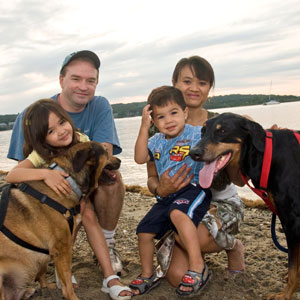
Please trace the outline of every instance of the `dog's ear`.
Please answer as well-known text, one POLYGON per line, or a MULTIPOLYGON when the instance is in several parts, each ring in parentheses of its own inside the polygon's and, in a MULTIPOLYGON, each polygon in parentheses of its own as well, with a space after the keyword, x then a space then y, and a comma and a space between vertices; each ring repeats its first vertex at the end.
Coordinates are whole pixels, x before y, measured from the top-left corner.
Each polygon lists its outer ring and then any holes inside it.
POLYGON ((95 153, 91 153, 94 151, 90 148, 85 148, 87 149, 84 149, 77 151, 72 161, 73 168, 76 173, 80 171, 88 161, 90 158, 95 156, 95 153))
POLYGON ((242 127, 247 133, 251 140, 251 142, 256 149, 261 152, 264 152, 265 144, 265 131, 260 124, 251 120, 244 118, 243 122, 242 123, 242 127))

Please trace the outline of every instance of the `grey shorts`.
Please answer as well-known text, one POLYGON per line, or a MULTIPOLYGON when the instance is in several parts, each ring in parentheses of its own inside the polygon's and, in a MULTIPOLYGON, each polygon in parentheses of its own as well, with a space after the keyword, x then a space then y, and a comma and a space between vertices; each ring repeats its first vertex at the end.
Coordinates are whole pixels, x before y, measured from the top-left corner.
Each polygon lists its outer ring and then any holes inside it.
POLYGON ((212 200, 210 208, 208 212, 204 216, 201 222, 203 224, 206 226, 212 236, 214 237, 215 241, 221 248, 229 250, 234 247, 235 239, 234 235, 239 232, 240 226, 244 216, 244 205, 237 193, 234 196, 227 199, 217 200, 212 200), (221 222, 221 227, 219 228, 216 218, 221 222))

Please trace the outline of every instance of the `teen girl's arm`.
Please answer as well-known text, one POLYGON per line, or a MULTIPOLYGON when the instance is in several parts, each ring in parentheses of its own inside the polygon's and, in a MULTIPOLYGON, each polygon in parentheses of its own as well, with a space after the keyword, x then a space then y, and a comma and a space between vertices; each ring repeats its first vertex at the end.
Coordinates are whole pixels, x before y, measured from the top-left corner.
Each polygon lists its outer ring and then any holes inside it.
POLYGON ((149 134, 148 134, 151 124, 151 118, 150 114, 152 113, 152 109, 151 111, 150 106, 149 104, 143 108, 142 115, 142 121, 137 140, 136 139, 134 158, 135 162, 139 164, 143 164, 149 161, 150 157, 148 153, 148 142, 149 134))
POLYGON ((35 181, 42 180, 55 192, 59 195, 68 195, 73 191, 69 183, 65 178, 69 175, 63 171, 57 170, 46 169, 40 168, 36 168, 33 164, 29 159, 25 159, 17 165, 8 173, 6 177, 6 181, 10 183, 19 183, 29 181, 35 181))

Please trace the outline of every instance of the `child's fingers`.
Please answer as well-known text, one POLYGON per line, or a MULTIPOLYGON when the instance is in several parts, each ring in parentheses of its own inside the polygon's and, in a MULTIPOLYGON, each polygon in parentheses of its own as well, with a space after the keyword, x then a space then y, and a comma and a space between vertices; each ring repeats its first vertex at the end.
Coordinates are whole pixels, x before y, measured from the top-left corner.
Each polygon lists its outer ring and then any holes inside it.
POLYGON ((63 186, 61 185, 57 185, 59 186, 55 187, 54 191, 60 196, 64 195, 67 196, 71 193, 63 186))
POLYGON ((146 117, 151 116, 149 115, 153 112, 152 111, 149 104, 145 106, 143 110, 142 115, 146 117))
POLYGON ((67 180, 64 180, 60 183, 59 187, 60 191, 65 195, 67 195, 71 194, 72 190, 72 188, 67 180))
POLYGON ((146 112, 150 109, 150 104, 147 104, 144 108, 143 110, 146 112))
POLYGON ((58 182, 55 183, 50 186, 54 191, 57 195, 62 196, 62 195, 66 195, 66 196, 71 194, 72 190, 72 188, 67 180, 63 179, 58 182))
POLYGON ((63 171, 59 170, 59 171, 61 175, 61 176, 65 178, 69 176, 69 174, 63 171))
POLYGON ((52 189, 58 196, 62 196, 61 192, 60 191, 59 186, 56 186, 52 187, 52 189))

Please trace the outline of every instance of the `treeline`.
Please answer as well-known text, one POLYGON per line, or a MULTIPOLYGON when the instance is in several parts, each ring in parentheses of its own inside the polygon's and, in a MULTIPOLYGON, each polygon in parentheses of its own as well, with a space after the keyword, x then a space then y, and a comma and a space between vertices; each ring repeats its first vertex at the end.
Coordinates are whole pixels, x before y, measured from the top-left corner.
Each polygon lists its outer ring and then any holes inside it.
MULTIPOLYGON (((270 100, 275 100, 281 102, 287 102, 300 101, 300 96, 286 95, 282 96, 278 95, 272 95, 272 96, 260 94, 249 95, 237 94, 230 94, 232 95, 218 96, 212 97, 204 106, 205 108, 210 109, 241 106, 256 105, 262 104, 270 100)), ((130 117, 141 116, 143 107, 146 105, 146 102, 132 102, 134 103, 120 104, 111 104, 115 118, 121 118, 130 117)), ((16 118, 18 114, 11 114, 9 115, 0 115, 0 130, 4 130, 11 129, 16 118)))
POLYGON ((4 123, 9 124, 10 122, 14 122, 17 116, 17 114, 10 114, 8 115, 0 115, 0 123, 4 123))
POLYGON ((123 104, 124 103, 118 104, 113 104, 111 105, 113 110, 114 116, 116 118, 123 118, 128 117, 141 116, 143 107, 146 105, 146 102, 133 102, 135 103, 131 103, 123 104))
POLYGON ((17 114, 11 114, 7 115, 0 115, 0 131, 9 130, 13 128, 14 122, 17 116, 17 114))
MULTIPOLYGON (((232 107, 253 105, 257 105, 262 104, 270 100, 275 100, 281 102, 287 102, 300 101, 300 96, 286 95, 282 96, 278 95, 272 95, 272 98, 268 95, 258 94, 251 95, 233 94, 230 95, 220 96, 216 96, 209 99, 204 106, 205 108, 210 109, 215 109, 219 108, 232 107)), ((136 103, 120 104, 112 104, 115 119, 116 118, 123 118, 128 117, 141 116, 143 107, 146 105, 146 102, 134 102, 136 103)))
POLYGON ((219 96, 213 97, 210 101, 205 104, 204 107, 208 109, 212 109, 230 107, 244 106, 253 105, 259 105, 267 102, 270 100, 275 100, 282 103, 287 102, 300 101, 300 97, 299 96, 287 95, 282 96, 278 95, 273 95, 270 97, 269 95, 257 94, 253 95, 231 94, 233 95, 219 96))

